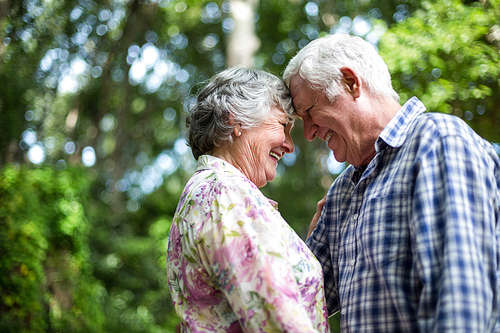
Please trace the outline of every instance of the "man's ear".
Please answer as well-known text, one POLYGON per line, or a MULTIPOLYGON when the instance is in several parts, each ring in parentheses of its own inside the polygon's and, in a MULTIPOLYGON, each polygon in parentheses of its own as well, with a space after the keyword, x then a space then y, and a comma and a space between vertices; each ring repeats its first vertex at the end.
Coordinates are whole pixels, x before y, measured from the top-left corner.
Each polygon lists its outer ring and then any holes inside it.
POLYGON ((343 66, 345 67, 340 68, 340 70, 343 76, 343 83, 346 87, 346 91, 354 97, 352 98, 358 98, 361 94, 361 88, 362 82, 358 75, 357 74, 353 69, 343 66))

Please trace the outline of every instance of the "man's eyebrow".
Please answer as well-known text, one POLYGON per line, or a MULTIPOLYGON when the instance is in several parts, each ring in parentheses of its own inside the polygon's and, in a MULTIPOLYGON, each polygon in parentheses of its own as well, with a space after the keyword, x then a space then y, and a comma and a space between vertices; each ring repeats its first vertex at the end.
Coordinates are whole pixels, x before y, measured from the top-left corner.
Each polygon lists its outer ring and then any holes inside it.
POLYGON ((292 98, 292 103, 296 112, 301 109, 301 104, 299 103, 295 103, 295 99, 292 98))
POLYGON ((298 108, 294 109, 296 110, 296 114, 299 114, 299 111, 301 115, 306 115, 313 106, 310 107, 306 109, 302 109, 298 108))

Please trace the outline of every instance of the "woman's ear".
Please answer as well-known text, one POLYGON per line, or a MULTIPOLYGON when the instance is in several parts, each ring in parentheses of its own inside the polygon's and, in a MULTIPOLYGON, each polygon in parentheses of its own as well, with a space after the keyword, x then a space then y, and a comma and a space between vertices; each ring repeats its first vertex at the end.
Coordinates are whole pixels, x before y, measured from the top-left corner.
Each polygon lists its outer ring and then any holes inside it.
POLYGON ((229 117, 229 125, 234 126, 233 129, 233 134, 237 137, 241 136, 241 124, 239 124, 239 123, 235 125, 236 120, 235 119, 234 117, 230 112, 229 117))
POLYGON ((242 129, 241 130, 241 125, 237 123, 235 127, 234 125, 233 132, 236 137, 240 137, 242 133, 241 131, 242 129))
POLYGON ((343 76, 343 83, 346 87, 347 92, 353 96, 353 98, 358 98, 361 94, 361 88, 362 82, 358 75, 357 74, 353 69, 343 66, 345 67, 340 68, 340 70, 343 76))

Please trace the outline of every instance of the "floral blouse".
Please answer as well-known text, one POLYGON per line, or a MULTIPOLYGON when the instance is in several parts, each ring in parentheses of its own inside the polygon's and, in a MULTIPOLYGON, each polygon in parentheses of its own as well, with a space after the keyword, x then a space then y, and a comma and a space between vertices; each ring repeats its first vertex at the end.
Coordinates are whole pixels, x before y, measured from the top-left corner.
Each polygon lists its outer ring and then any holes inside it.
POLYGON ((182 332, 329 332, 328 320, 324 297, 322 267, 305 244, 284 220, 271 201, 266 198, 256 186, 231 164, 212 156, 204 155, 199 158, 196 171, 184 189, 170 231, 167 253, 167 267, 168 281, 174 306, 182 321, 182 332))

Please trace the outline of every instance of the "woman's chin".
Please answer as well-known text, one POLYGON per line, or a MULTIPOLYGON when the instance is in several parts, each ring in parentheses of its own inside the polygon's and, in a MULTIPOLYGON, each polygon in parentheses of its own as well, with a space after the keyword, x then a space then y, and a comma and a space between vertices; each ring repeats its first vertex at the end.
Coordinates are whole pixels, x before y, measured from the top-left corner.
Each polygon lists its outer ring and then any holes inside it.
POLYGON ((273 173, 275 174, 269 177, 267 177, 267 179, 266 184, 270 182, 274 181, 275 177, 276 177, 276 173, 273 173))

